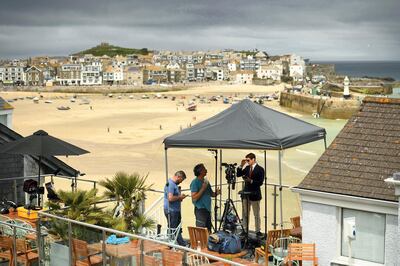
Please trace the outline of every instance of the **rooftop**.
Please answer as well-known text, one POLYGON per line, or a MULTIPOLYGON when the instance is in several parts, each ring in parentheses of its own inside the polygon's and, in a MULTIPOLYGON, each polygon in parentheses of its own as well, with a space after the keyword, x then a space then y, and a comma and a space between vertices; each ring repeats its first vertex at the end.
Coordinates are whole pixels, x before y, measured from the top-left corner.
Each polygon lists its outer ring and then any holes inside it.
POLYGON ((394 188, 388 186, 384 181, 387 178, 400 171, 400 99, 365 97, 360 111, 351 118, 329 147, 319 159, 304 179, 297 188, 318 191, 388 201, 397 201, 394 192, 394 188))

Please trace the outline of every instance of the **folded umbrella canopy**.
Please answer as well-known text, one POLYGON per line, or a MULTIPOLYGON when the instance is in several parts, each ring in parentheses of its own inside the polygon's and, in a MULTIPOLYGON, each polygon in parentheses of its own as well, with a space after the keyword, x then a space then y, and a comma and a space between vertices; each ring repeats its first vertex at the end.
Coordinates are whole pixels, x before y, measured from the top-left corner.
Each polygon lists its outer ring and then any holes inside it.
MULTIPOLYGON (((46 132, 42 130, 39 130, 32 135, 18 140, 0 145, 0 153, 25 155, 38 156, 39 162, 38 184, 40 187, 40 172, 41 158, 46 157, 64 155, 79 155, 89 153, 89 151, 80 148, 76 146, 59 139, 51 136, 46 132)), ((38 197, 38 204, 40 207, 40 197, 38 197)))

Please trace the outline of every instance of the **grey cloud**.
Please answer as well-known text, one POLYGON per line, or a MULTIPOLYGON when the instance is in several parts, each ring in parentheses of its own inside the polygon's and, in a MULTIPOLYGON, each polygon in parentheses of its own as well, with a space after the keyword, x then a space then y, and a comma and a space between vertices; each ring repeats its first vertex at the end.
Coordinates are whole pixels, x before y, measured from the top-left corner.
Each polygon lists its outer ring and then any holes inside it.
POLYGON ((246 49, 257 48, 275 54, 295 52, 314 59, 400 59, 399 45, 400 41, 399 19, 396 13, 400 7, 400 1, 396 0, 377 1, 373 0, 255 0, 249 1, 229 0, 151 0, 143 1, 121 0, 110 1, 106 0, 77 0, 61 1, 53 0, 23 1, 3 0, 0 12, 0 57, 26 56, 40 54, 50 54, 54 55, 67 54, 93 46, 102 41, 106 41, 121 46, 156 49, 182 49, 186 50, 223 48, 246 49))

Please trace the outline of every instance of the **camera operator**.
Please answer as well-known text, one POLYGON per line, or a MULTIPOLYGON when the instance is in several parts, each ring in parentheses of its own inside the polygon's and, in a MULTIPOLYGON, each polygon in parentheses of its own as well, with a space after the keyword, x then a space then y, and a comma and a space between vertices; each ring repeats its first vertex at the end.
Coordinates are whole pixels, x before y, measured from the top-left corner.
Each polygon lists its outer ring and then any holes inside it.
POLYGON ((210 233, 211 231, 211 198, 216 196, 221 192, 218 187, 215 192, 212 190, 211 186, 206 178, 207 170, 204 165, 205 164, 200 163, 195 166, 193 171, 195 176, 190 186, 192 201, 195 207, 194 211, 196 219, 196 227, 206 227, 210 233))
POLYGON ((242 204, 243 220, 242 218, 244 228, 248 228, 247 224, 249 221, 249 216, 248 211, 250 211, 250 206, 253 210, 255 221, 255 230, 258 236, 263 235, 260 231, 261 226, 260 225, 261 220, 260 215, 260 202, 262 198, 261 191, 260 187, 262 186, 264 179, 264 168, 258 165, 256 161, 256 157, 254 153, 249 153, 241 162, 240 166, 237 169, 237 175, 238 177, 242 176, 245 182, 244 191, 250 193, 247 197, 243 196, 242 198, 243 200, 242 204))

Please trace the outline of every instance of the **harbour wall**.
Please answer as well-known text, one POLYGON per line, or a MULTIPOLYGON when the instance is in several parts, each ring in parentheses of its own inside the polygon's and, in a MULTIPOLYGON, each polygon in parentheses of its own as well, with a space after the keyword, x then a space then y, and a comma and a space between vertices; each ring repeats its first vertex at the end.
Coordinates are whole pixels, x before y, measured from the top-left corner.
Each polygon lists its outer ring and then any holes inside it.
POLYGON ((359 110, 360 106, 360 101, 352 99, 346 100, 339 98, 331 97, 333 98, 326 97, 298 94, 289 93, 285 92, 281 92, 280 99, 280 105, 283 107, 290 108, 297 111, 309 114, 318 113, 319 117, 331 119, 349 119, 353 114, 359 110))

